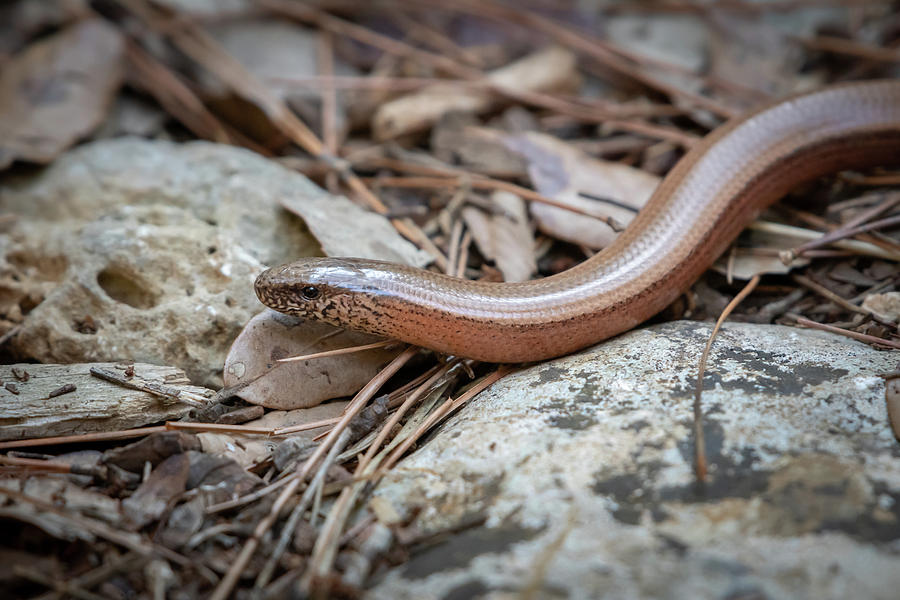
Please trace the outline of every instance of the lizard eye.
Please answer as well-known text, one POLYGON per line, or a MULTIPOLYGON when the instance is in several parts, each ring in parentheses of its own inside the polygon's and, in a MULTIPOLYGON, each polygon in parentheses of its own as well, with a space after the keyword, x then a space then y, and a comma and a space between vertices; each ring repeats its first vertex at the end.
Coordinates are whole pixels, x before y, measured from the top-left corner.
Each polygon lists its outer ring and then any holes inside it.
POLYGON ((312 300, 318 298, 320 294, 320 290, 314 286, 306 286, 301 289, 301 294, 304 298, 308 300, 312 300))

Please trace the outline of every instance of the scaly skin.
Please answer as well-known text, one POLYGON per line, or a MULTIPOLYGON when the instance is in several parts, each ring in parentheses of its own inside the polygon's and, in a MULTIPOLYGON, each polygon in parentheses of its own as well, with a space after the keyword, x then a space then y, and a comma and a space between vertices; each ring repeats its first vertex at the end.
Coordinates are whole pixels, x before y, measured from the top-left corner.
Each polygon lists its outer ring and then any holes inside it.
POLYGON ((494 362, 530 362, 567 354, 632 328, 666 307, 700 276, 759 212, 801 183, 838 170, 900 163, 900 81, 873 81, 834 86, 779 102, 723 125, 688 152, 664 180, 629 228, 609 247, 571 270, 542 279, 519 283, 493 283, 469 281, 391 263, 351 258, 310 258, 263 272, 255 283, 260 301, 275 310, 398 339, 450 354, 494 362))

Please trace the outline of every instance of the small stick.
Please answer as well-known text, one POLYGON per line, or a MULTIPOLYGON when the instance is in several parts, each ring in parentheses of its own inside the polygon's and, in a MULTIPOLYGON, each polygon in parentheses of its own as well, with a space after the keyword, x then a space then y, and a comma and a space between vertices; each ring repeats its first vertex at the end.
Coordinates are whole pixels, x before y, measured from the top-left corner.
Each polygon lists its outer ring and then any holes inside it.
POLYGON ((0 442, 0 450, 30 447, 101 441, 115 441, 150 435, 167 431, 167 426, 153 426, 149 427, 126 430, 51 437, 41 438, 32 438, 12 441, 0 442))
POLYGON ((258 434, 270 436, 273 435, 274 428, 257 427, 231 424, 209 423, 185 422, 167 422, 165 427, 169 430, 182 430, 206 432, 224 432, 240 434, 258 434))
POLYGON ((896 342, 882 338, 845 329, 826 324, 816 322, 798 315, 788 313, 788 316, 794 318, 799 325, 831 332, 849 337, 868 344, 877 345, 881 345, 896 349, 900 349, 900 342, 896 342))
POLYGON ((793 258, 802 255, 804 251, 873 230, 889 227, 900 223, 900 215, 890 217, 867 223, 866 221, 892 208, 900 202, 900 194, 894 194, 889 198, 880 204, 865 211, 844 225, 824 234, 817 238, 789 251, 788 254, 793 258))
POLYGON ((279 359, 274 362, 281 363, 297 362, 339 355, 347 354, 396 345, 400 343, 395 340, 387 340, 378 342, 351 347, 331 350, 310 354, 298 356, 279 359))
MULTIPOLYGON (((587 210, 552 199, 527 188, 505 181, 481 178, 473 178, 466 182, 473 189, 492 191, 497 190, 510 192, 519 196, 526 200, 559 208, 598 219, 605 222, 616 231, 622 231, 621 224, 607 216, 594 211, 587 210)), ((460 177, 448 176, 444 177, 440 176, 431 177, 417 176, 415 177, 378 177, 362 178, 365 182, 384 187, 409 188, 454 188, 461 185, 460 177)))
POLYGON ((705 438, 702 425, 702 410, 701 399, 703 378, 711 346, 721 326, 734 309, 749 295, 758 284, 761 278, 757 273, 724 309, 718 319, 710 335, 699 362, 693 407, 695 451, 695 476, 700 483, 705 482, 707 473, 707 464, 705 448, 705 438))
POLYGON ((897 326, 893 323, 884 321, 871 311, 856 305, 809 278, 801 275, 794 275, 793 280, 848 311, 864 315, 871 317, 877 321, 890 326, 897 326))

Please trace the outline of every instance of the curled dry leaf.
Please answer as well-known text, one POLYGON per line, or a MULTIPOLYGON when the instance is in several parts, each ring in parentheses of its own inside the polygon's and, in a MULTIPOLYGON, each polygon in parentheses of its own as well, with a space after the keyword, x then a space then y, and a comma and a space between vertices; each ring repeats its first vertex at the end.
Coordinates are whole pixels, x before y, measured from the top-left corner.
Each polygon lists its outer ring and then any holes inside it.
POLYGON ((268 310, 251 319, 234 342, 225 361, 224 374, 225 384, 236 395, 251 403, 271 408, 292 409, 314 406, 328 399, 350 395, 356 392, 399 352, 398 348, 382 348, 298 362, 276 363, 277 359, 338 349, 372 343, 381 339, 370 335, 342 330, 325 324, 302 320, 268 310))
MULTIPOLYGON (((710 31, 711 35, 710 70, 712 75, 740 83, 742 87, 777 96, 781 96, 791 93, 797 84, 797 74, 807 57, 802 48, 783 31, 766 22, 741 19, 735 15, 717 11, 712 17, 710 31)), ((734 100, 744 100, 744 109, 751 108, 753 101, 766 96, 754 98, 752 94, 742 94, 734 100)))
MULTIPOLYGON (((203 452, 229 458, 244 468, 250 468, 263 462, 271 456, 286 438, 295 438, 300 445, 312 443, 312 439, 323 432, 324 426, 274 438, 258 435, 243 435, 239 433, 223 433, 203 432, 196 434, 203 452)), ((301 409, 271 411, 261 418, 244 424, 248 427, 260 427, 274 430, 339 417, 348 401, 336 401, 301 409)))
POLYGON ((900 292, 895 291, 870 295, 865 298, 862 304, 862 308, 867 309, 883 320, 895 323, 900 322, 900 292))
POLYGON ((735 245, 715 262, 712 268, 722 274, 738 280, 748 280, 759 274, 785 274, 795 268, 809 264, 809 260, 804 258, 796 258, 787 265, 780 258, 779 253, 794 248, 803 243, 804 239, 780 233, 768 231, 764 229, 749 229, 742 234, 739 245, 735 245))
MULTIPOLYGON (((309 423, 323 421, 341 416, 348 403, 347 401, 334 401, 306 408, 283 411, 271 411, 262 417, 247 423, 247 426, 277 429, 292 427, 309 423)), ((323 432, 322 427, 297 433, 292 435, 311 439, 323 432)))
POLYGON ((284 195, 280 203, 285 209, 301 217, 326 254, 330 256, 348 256, 389 261, 421 267, 432 260, 427 252, 420 250, 403 238, 384 216, 362 208, 345 197, 323 193, 311 194, 302 198, 295 195, 284 195))
MULTIPOLYGON (((226 19, 209 27, 210 34, 230 56, 236 60, 275 96, 290 103, 306 122, 313 123, 321 118, 316 107, 322 96, 321 85, 302 82, 320 74, 317 59, 317 32, 288 22, 264 19, 226 19)), ((272 142, 280 133, 271 123, 263 124, 257 110, 247 110, 247 102, 235 96, 215 78, 203 82, 217 110, 255 137, 272 142)), ((354 76, 358 74, 354 68, 339 57, 334 58, 334 76, 354 76)), ((347 127, 344 106, 345 93, 337 93, 338 108, 336 112, 337 128, 342 131, 347 127)))
MULTIPOLYGON (((372 127, 374 138, 384 140, 428 128, 443 115, 452 112, 464 112, 481 113, 495 108, 502 97, 488 89, 450 83, 433 85, 416 93, 406 95, 381 105, 373 116, 372 127)), ((490 73, 487 77, 490 83, 509 90, 542 92, 573 88, 579 81, 575 54, 565 49, 553 46, 536 52, 490 73)))
POLYGON ((248 436, 226 433, 201 432, 197 434, 202 452, 206 454, 230 459, 243 468, 248 469, 260 464, 270 457, 276 446, 277 442, 260 435, 248 436))
POLYGON ((0 76, 0 169, 17 160, 45 163, 52 161, 59 153, 96 128, 102 121, 123 79, 123 41, 118 31, 97 18, 74 25, 51 37, 33 44, 5 65, 0 76))
MULTIPOLYGON (((623 226, 628 224, 650 197, 660 181, 659 177, 626 165, 591 158, 572 146, 551 136, 530 132, 521 134, 504 134, 503 138, 507 146, 524 156, 529 163, 528 170, 533 185, 538 192, 568 206, 600 216, 610 217, 623 226)), ((610 244, 617 234, 609 225, 599 219, 557 207, 532 202, 531 211, 539 229, 550 236, 594 249, 600 249, 610 244)))
POLYGON ((132 530, 137 530, 159 518, 173 500, 183 493, 188 479, 190 463, 187 453, 179 453, 171 456, 156 466, 147 478, 131 496, 122 501, 122 510, 127 520, 127 527, 132 530))
POLYGON ((534 242, 532 232, 529 225, 524 201, 513 193, 502 191, 496 191, 490 197, 499 210, 494 214, 488 214, 483 210, 470 206, 464 207, 461 214, 470 230, 481 253, 486 258, 494 261, 498 269, 502 272, 504 280, 510 282, 528 280, 537 270, 534 254, 534 242))

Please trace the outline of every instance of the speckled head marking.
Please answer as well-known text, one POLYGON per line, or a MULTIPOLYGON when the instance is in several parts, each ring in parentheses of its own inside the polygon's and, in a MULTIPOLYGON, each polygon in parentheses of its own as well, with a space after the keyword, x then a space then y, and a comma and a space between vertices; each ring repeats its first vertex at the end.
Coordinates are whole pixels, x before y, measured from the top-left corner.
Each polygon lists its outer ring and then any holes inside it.
POLYGON ((262 303, 277 311, 301 317, 314 319, 342 326, 346 325, 350 316, 358 316, 368 306, 359 306, 360 302, 369 301, 377 291, 367 280, 365 264, 371 261, 337 258, 309 258, 266 270, 257 277, 255 287, 256 295, 262 303))

